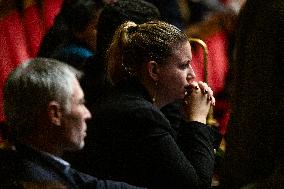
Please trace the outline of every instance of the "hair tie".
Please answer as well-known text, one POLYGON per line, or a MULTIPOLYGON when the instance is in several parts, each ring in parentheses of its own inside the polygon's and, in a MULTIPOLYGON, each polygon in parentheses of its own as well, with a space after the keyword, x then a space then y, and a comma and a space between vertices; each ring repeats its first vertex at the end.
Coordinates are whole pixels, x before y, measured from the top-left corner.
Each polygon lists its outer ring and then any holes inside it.
POLYGON ((131 21, 130 21, 126 23, 124 27, 125 30, 129 30, 131 28, 137 28, 138 25, 135 23, 131 21))
POLYGON ((124 23, 123 27, 122 36, 121 36, 122 38, 123 46, 127 46, 129 42, 129 33, 132 33, 136 31, 137 29, 137 24, 131 21, 127 21, 129 22, 124 23))

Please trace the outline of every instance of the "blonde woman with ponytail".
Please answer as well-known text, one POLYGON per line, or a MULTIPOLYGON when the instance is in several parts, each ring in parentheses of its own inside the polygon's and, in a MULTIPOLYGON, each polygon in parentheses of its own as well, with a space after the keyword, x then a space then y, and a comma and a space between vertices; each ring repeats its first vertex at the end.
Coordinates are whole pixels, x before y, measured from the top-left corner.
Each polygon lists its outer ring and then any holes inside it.
POLYGON ((173 25, 159 21, 151 21, 143 24, 137 24, 133 22, 126 22, 117 29, 107 53, 107 72, 114 89, 104 100, 96 110, 92 127, 95 139, 94 143, 88 144, 94 151, 93 156, 92 168, 100 177, 123 181, 139 186, 156 189, 171 189, 210 188, 211 178, 213 173, 214 161, 212 128, 206 125, 206 117, 210 107, 216 103, 212 90, 206 83, 194 81, 195 74, 191 66, 192 52, 186 35, 173 25), (183 101, 184 119, 178 132, 174 130, 160 109, 176 100, 183 101))

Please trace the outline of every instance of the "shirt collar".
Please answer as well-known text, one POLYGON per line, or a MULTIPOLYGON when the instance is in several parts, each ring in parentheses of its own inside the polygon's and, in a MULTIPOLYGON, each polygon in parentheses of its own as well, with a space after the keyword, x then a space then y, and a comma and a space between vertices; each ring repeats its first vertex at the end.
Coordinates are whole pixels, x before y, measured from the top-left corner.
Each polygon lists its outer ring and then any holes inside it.
POLYGON ((67 168, 70 168, 70 163, 57 156, 54 155, 47 152, 40 151, 40 153, 47 156, 51 158, 62 165, 63 166, 67 168))

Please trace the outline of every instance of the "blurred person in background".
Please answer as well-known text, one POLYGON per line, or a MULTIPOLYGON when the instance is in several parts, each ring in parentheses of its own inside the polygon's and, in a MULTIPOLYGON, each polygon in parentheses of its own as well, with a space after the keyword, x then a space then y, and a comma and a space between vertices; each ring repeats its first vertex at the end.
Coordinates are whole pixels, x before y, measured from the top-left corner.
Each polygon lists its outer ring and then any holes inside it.
POLYGON ((240 13, 236 30, 236 35, 234 60, 232 64, 232 79, 231 83, 232 109, 231 117, 226 138, 227 144, 224 166, 221 181, 222 188, 228 188, 232 189, 241 187, 253 189, 275 189, 284 188, 284 129, 283 125, 284 109, 283 94, 282 90, 284 82, 284 64, 283 60, 284 38, 284 2, 281 0, 266 1, 262 0, 248 0, 240 13))
POLYGON ((38 53, 38 57, 45 57, 54 58, 59 60, 64 61, 78 69, 82 70, 87 59, 93 55, 95 51, 96 47, 96 29, 97 21, 100 10, 104 3, 100 1, 90 0, 65 0, 59 13, 56 17, 53 25, 44 37, 41 43, 40 49, 38 53))

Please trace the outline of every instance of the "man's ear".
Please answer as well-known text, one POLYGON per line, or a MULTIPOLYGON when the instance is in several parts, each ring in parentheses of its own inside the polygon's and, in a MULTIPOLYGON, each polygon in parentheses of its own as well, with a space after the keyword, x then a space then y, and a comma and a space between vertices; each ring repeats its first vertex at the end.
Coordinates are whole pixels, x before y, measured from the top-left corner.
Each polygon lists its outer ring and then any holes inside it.
POLYGON ((62 112, 60 111, 62 111, 61 107, 59 103, 55 101, 50 101, 52 102, 49 102, 47 110, 48 114, 49 121, 55 125, 60 126, 61 124, 62 112))
POLYGON ((147 64, 147 70, 151 78, 155 81, 159 80, 158 79, 159 71, 159 67, 156 61, 149 61, 147 64))

